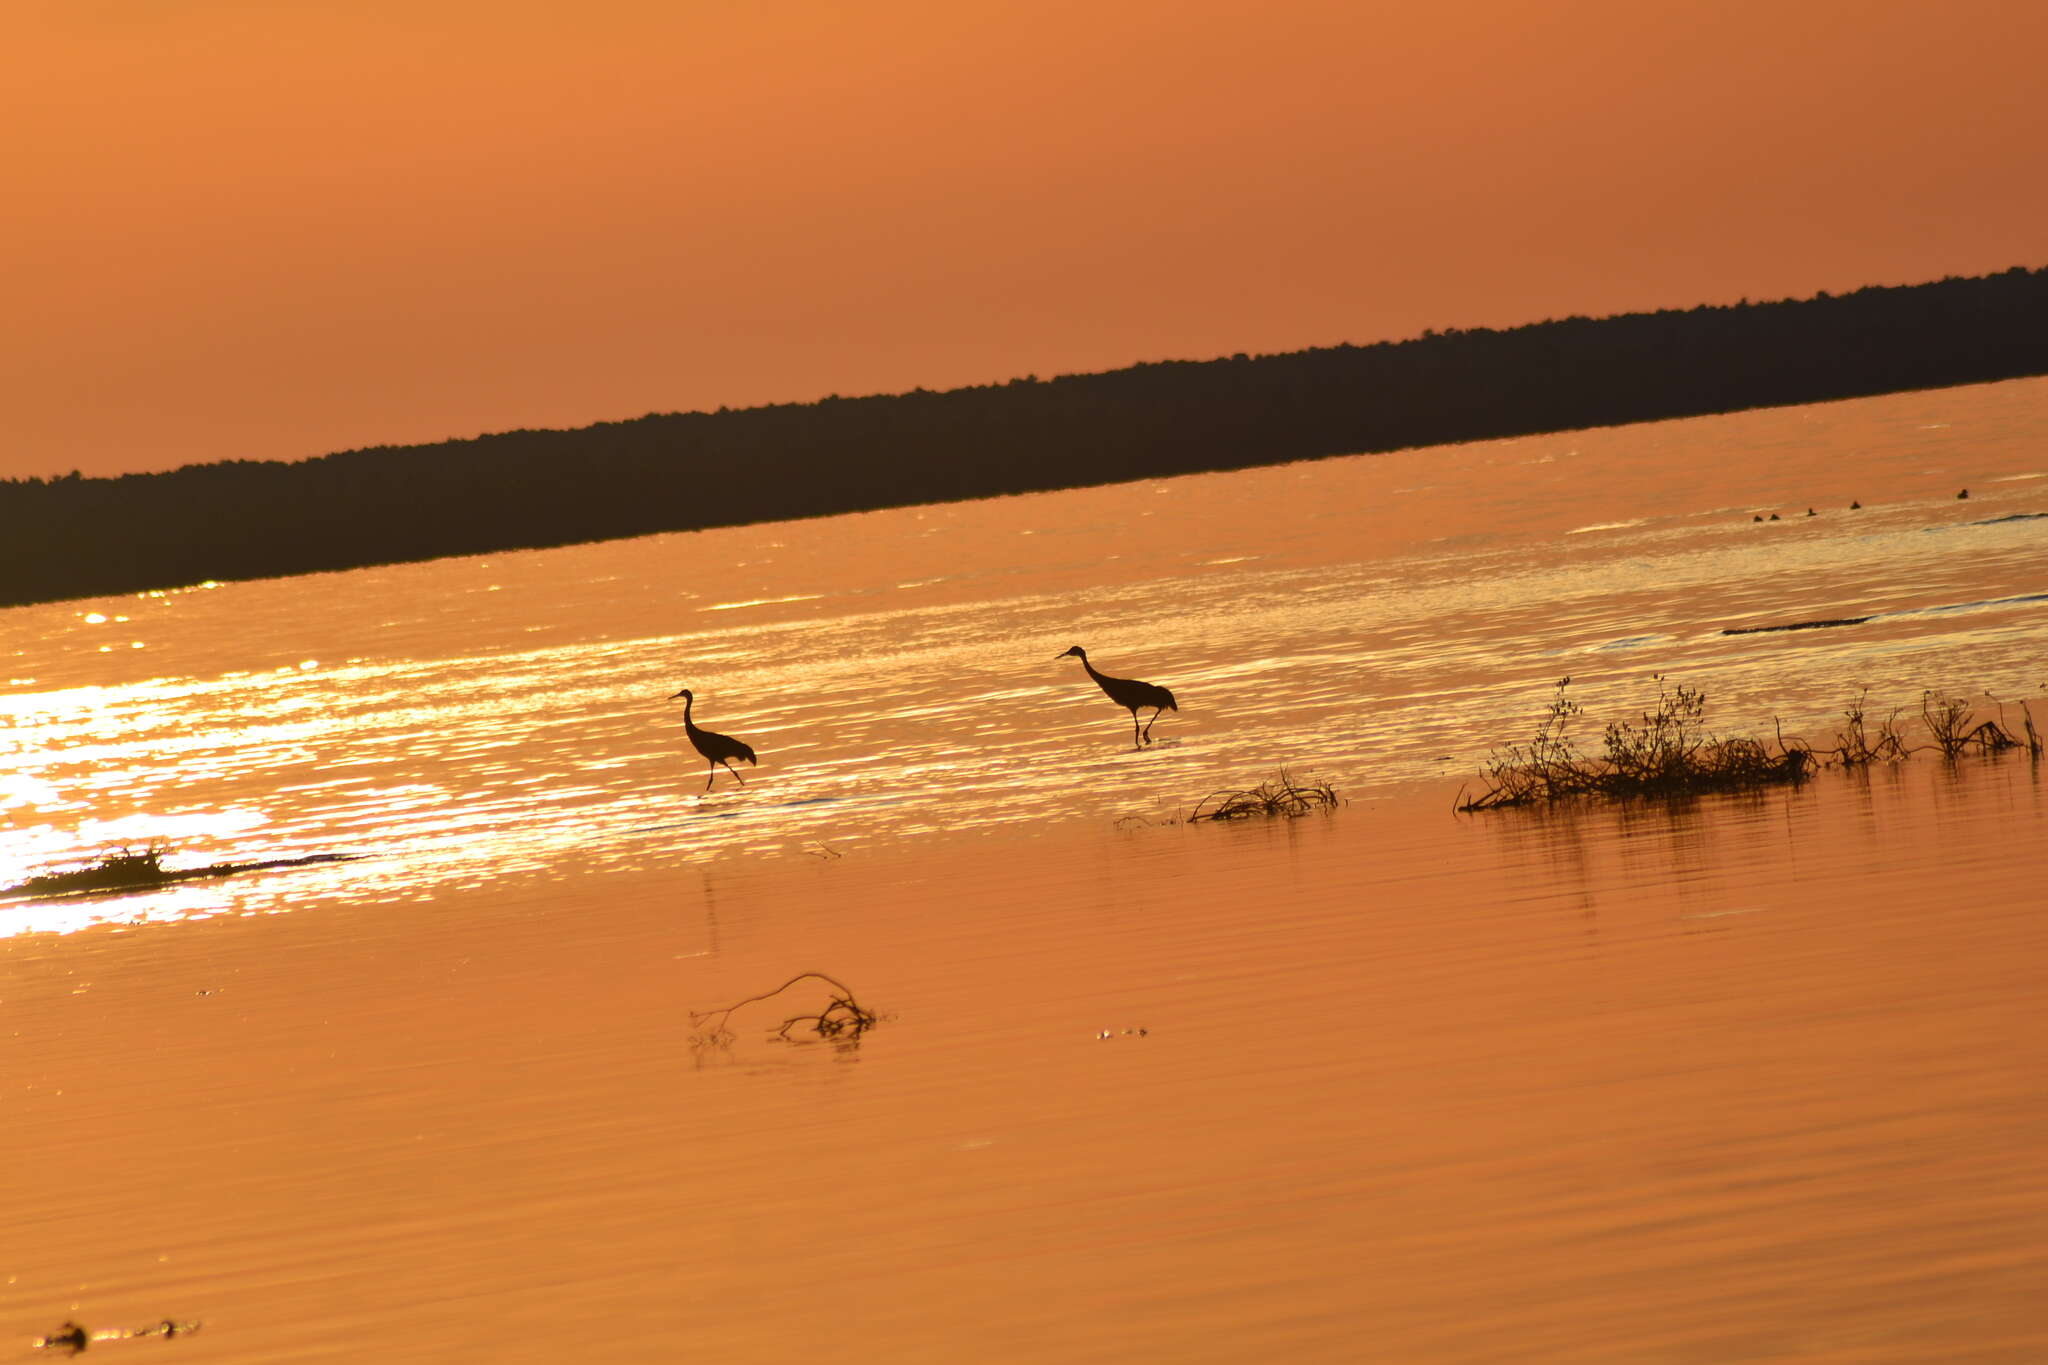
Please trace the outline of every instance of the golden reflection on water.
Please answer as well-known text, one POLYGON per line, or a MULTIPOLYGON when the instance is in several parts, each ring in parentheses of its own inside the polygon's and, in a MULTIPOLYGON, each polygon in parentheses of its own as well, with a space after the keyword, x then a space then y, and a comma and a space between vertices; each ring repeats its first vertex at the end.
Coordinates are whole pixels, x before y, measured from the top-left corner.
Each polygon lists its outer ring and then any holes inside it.
MULTIPOLYGON (((1662 672, 1706 689, 1717 729, 1822 728, 1864 687, 1874 707, 1915 706, 1922 688, 2037 696, 2048 522, 2035 463, 2048 436, 2048 383, 2030 382, 1079 491, 225 587, 5 612, 12 686, 1 695, 0 883, 125 842, 171 842, 180 866, 346 852, 373 855, 346 884, 391 896, 436 885, 479 886, 505 865, 545 868, 572 850, 615 872, 739 854, 1017 830, 1079 817, 1160 816, 1284 767, 1366 794, 1473 772, 1494 746, 1526 735, 1556 678, 1570 673, 1591 718, 1632 715, 1662 672), (1143 753, 1120 744, 1122 714, 1050 657, 1078 640, 1116 673, 1164 681, 1181 701, 1143 753), (752 743, 763 761, 746 788, 703 796, 670 693, 695 688, 706 724, 752 743), (1725 637, 1723 627, 1868 614, 1859 629, 1725 637), (1758 527, 1747 508, 1787 497, 1826 514, 1758 527), (148 643, 146 664, 97 653, 113 624, 148 643)), ((231 894, 256 913, 302 904, 311 879, 297 872, 236 882, 231 894)), ((140 896, 105 913, 156 916, 140 896)))
POLYGON ((2038 1034, 2048 782, 2026 758, 1910 763, 1744 798, 1453 818, 1450 789, 1494 744, 1526 736, 1555 678, 1570 672, 1594 716, 1646 705, 1656 671, 1705 688, 1720 729, 1829 722, 1856 691, 1909 708, 1928 685, 2025 697, 2041 687, 2042 528, 2041 450, 2048 449, 2048 384, 2033 382, 1851 404, 81 604, 0 613, 0 881, 125 843, 172 842, 178 867, 344 851, 366 856, 122 896, 0 903, 9 1248, 0 1317, 25 1342, 60 1326, 204 1320, 209 1361, 671 1359, 973 1361, 2048 1360, 2038 1034), (707 1050, 688 1020, 805 970, 829 970, 887 1018, 854 1049, 768 1043, 774 1010, 707 1050), (1223 828, 1162 823, 1206 793, 1289 766, 1331 779, 1351 803, 1329 817, 1223 828), (1167 682, 1183 702, 1135 752, 1122 714, 1051 657, 1078 640, 1115 672, 1167 682), (686 684, 709 722, 761 751, 747 788, 706 794, 669 695, 686 684), (1722 626, 1869 612, 1868 629, 1727 637, 1722 626), (1827 513, 1758 528, 1750 507, 1827 513), (149 648, 98 652, 115 623, 149 648))

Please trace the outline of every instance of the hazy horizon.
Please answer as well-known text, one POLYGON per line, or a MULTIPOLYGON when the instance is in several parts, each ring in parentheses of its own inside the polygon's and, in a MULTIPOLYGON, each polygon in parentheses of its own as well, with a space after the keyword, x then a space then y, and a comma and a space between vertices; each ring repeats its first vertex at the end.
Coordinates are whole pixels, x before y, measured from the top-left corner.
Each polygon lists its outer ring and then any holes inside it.
MULTIPOLYGON (((1154 364, 1202 364, 1248 356, 1254 360, 1279 359, 1316 351, 1404 343, 1462 330, 1507 332, 1560 319, 1547 318, 1497 326, 1474 325, 1431 328, 1403 337, 1342 340, 1272 352, 1237 352, 1198 356, 1166 356, 1137 360, 1096 371, 993 376, 936 389, 926 385, 868 393, 830 393, 798 398, 774 398, 758 403, 627 414, 608 414, 554 428, 493 428, 470 432, 450 433, 420 440, 383 442, 375 445, 268 458, 259 462, 283 464, 299 463, 357 450, 384 448, 429 448, 460 442, 514 434, 522 430, 574 432, 647 418, 744 411, 762 408, 808 405, 835 399, 898 398, 920 393, 946 393, 998 387, 1016 382, 1057 380, 1118 373, 1154 364)), ((1909 288, 1938 281, 1878 281, 1840 291, 1817 290, 1783 299, 1751 298, 1701 301, 1694 304, 1639 310, 1610 317, 1683 312, 1704 308, 1724 308, 1738 305, 1809 302, 1862 289, 1909 288)), ((116 477, 128 473, 161 473, 185 466, 173 466, 165 470, 119 470, 88 477, 116 477)), ((62 471, 56 474, 26 475, 0 473, 0 479, 62 477, 74 471, 62 471)), ((2048 270, 2048 265, 2039 267, 2017 264, 2006 271, 1987 272, 1981 279, 2015 270, 2048 270)), ((191 462, 187 464, 233 463, 229 458, 191 462)), ((1582 318, 1585 314, 1565 314, 1582 318)))
POLYGON ((565 16, 544 5, 453 0, 263 11, 227 0, 175 8, 29 4, 0 56, 0 109, 26 130, 4 242, 18 267, 1 374, 0 476, 133 473, 235 459, 282 460, 518 429, 1115 369, 1146 361, 1288 351, 1468 328, 1846 291, 2039 265, 2048 102, 2030 68, 2048 38, 2048 12, 1991 4, 1735 4, 1699 19, 1598 0, 1537 13, 1486 0, 1397 14, 1298 0, 1275 7, 1139 0, 984 11, 892 0, 854 14, 823 4, 715 11, 609 0, 565 16))

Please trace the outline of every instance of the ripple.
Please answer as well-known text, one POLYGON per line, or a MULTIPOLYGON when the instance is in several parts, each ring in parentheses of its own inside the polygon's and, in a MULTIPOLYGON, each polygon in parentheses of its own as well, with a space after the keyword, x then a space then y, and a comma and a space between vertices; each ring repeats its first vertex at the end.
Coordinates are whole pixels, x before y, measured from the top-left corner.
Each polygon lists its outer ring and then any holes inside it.
POLYGON ((754 607, 808 601, 824 600, 826 594, 792 594, 783 596, 715 603, 696 608, 705 612, 735 610, 754 607))

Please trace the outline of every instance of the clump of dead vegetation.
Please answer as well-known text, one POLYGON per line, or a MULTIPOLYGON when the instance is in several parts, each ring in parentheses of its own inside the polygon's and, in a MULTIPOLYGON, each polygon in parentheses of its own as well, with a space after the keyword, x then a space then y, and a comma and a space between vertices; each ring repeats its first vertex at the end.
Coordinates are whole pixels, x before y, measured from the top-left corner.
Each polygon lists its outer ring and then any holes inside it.
POLYGON ((124 846, 105 853, 91 863, 30 877, 6 889, 15 894, 42 896, 151 887, 162 885, 174 880, 176 875, 162 867, 162 859, 170 850, 164 846, 152 844, 139 849, 124 846))
POLYGON ((1679 796, 1798 782, 1822 766, 1854 768, 1901 760, 1930 749, 1946 758, 2024 748, 2038 758, 2044 747, 2026 702, 2019 703, 2023 739, 2008 729, 2002 702, 1997 719, 1979 716, 1973 702, 1931 690, 1922 696, 1921 719, 1932 745, 1911 745, 1900 731, 1898 710, 1878 720, 1868 710, 1867 689, 1846 706, 1832 745, 1818 745, 1777 732, 1774 745, 1752 737, 1719 737, 1705 727, 1706 696, 1701 690, 1654 676, 1659 687, 1658 704, 1635 720, 1607 724, 1600 754, 1591 754, 1578 747, 1570 731, 1583 712, 1566 691, 1572 679, 1560 680, 1533 737, 1528 742, 1494 750, 1484 768, 1488 789, 1458 802, 1460 811, 1478 811, 1591 796, 1618 799, 1679 796))
POLYGON ((1852 768, 1904 761, 1917 753, 1933 752, 1950 761, 1968 754, 1992 754, 2022 749, 2038 759, 2043 753, 2043 739, 2033 720, 2028 700, 2019 701, 2020 728, 2017 734, 2009 727, 2004 703, 1990 697, 1998 716, 1979 716, 1977 702, 1932 689, 1922 694, 1919 719, 1930 743, 1914 745, 1907 740, 1899 726, 1900 709, 1875 722, 1867 715, 1867 690, 1847 706, 1832 745, 1814 746, 1792 741, 1787 746, 1805 750, 1820 764, 1852 768))
POLYGON ((1315 812, 1332 810, 1340 803, 1335 790, 1327 781, 1297 781, 1283 769, 1274 779, 1247 789, 1226 789, 1212 793, 1201 800, 1187 818, 1189 822, 1248 819, 1255 817, 1297 817, 1315 812))
POLYGON ((1594 796, 1620 799, 1742 789, 1801 780, 1813 764, 1813 755, 1802 746, 1780 744, 1775 751, 1757 738, 1716 736, 1705 727, 1706 696, 1700 689, 1669 683, 1658 674, 1659 702, 1636 721, 1612 722, 1605 727, 1600 755, 1582 751, 1570 732, 1583 710, 1568 692, 1569 676, 1559 682, 1531 740, 1493 751, 1485 766, 1488 789, 1459 802, 1458 810, 1476 811, 1594 796))
POLYGON ((196 868, 175 869, 163 867, 163 859, 173 851, 168 845, 152 844, 139 849, 125 846, 104 853, 90 863, 40 874, 0 889, 0 895, 28 897, 90 896, 149 890, 184 881, 230 876, 242 873, 356 860, 360 854, 319 854, 237 863, 218 863, 196 868))
POLYGON ((1953 759, 1973 750, 1980 753, 1993 753, 2025 747, 2035 756, 2042 754, 2042 742, 2025 701, 2019 703, 2026 740, 2017 739, 2004 725, 2004 707, 1999 705, 2000 718, 1996 721, 1986 718, 1979 721, 1971 701, 1928 690, 1922 697, 1922 717, 1935 746, 1944 758, 1953 759))
POLYGON ((1847 767, 1861 767, 1880 762, 1897 762, 1909 757, 1911 751, 1896 727, 1899 713, 1895 710, 1882 720, 1873 722, 1867 713, 1867 687, 1844 708, 1842 728, 1837 732, 1835 746, 1828 752, 1835 763, 1847 767))
POLYGON ((745 1006, 766 1001, 807 981, 821 983, 832 992, 825 1006, 813 1014, 798 1014, 785 1019, 772 1035, 779 1040, 791 1041, 791 1031, 802 1025, 821 1039, 843 1042, 855 1041, 881 1022, 882 1016, 860 1004, 846 985, 823 973, 805 971, 772 990, 719 1009, 689 1015, 700 1043, 729 1043, 735 1038, 728 1026, 730 1015, 745 1006))

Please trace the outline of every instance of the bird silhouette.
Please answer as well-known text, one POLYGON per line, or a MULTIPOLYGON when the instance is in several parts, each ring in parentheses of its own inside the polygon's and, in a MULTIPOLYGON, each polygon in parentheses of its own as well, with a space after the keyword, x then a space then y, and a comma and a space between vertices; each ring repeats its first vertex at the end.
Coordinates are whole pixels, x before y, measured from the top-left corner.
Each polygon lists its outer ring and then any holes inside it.
POLYGON ((744 782, 730 761, 742 758, 751 765, 758 766, 754 750, 744 742, 723 734, 703 729, 695 725, 692 718, 693 692, 685 687, 668 700, 682 699, 686 702, 685 729, 691 744, 707 761, 709 768, 705 790, 710 790, 719 765, 723 764, 743 788, 744 782))
POLYGON ((1141 681, 1108 676, 1095 669, 1081 646, 1075 645, 1055 658, 1078 657, 1087 673, 1115 703, 1131 711, 1134 729, 1134 748, 1150 742, 1149 730, 1166 708, 1178 710, 1173 694, 1164 687, 1141 681), (1147 707, 1153 708, 1156 714, 1145 724, 1141 733, 1138 727, 1138 710, 1147 707))

